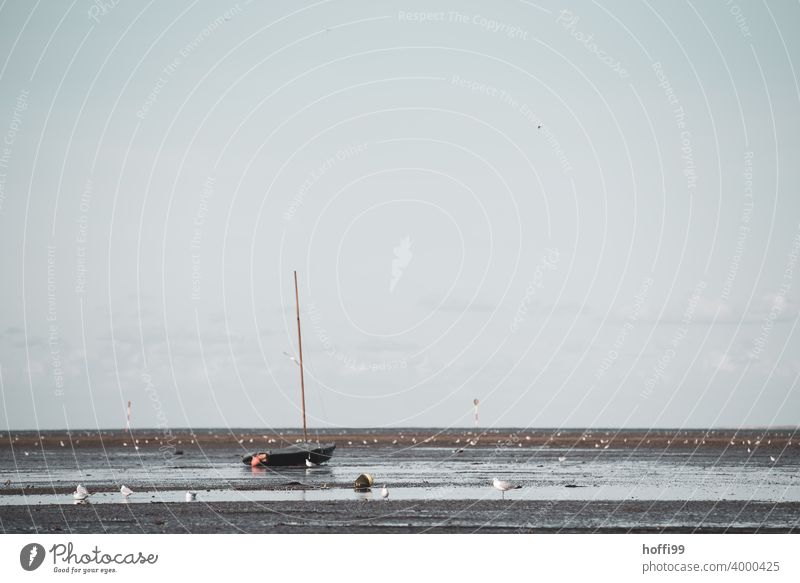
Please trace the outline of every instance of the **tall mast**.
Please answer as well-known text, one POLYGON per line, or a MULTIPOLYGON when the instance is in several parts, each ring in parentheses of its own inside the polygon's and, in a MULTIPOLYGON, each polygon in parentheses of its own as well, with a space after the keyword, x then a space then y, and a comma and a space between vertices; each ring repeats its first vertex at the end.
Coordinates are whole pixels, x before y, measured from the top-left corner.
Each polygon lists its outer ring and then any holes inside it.
POLYGON ((297 329, 298 337, 299 358, 301 389, 301 398, 303 422, 303 428, 304 442, 308 443, 307 432, 307 428, 305 404, 304 381, 303 357, 300 320, 299 297, 297 272, 294 270, 294 278, 296 301, 297 329))

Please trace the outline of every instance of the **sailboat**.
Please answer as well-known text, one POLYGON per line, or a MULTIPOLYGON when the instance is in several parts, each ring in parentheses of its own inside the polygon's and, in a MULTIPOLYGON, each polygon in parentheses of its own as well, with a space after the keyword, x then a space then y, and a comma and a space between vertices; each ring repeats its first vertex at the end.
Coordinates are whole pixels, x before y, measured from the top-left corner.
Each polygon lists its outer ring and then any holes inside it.
POLYGON ((305 403, 304 374, 298 286, 297 273, 295 270, 294 275, 299 358, 301 397, 304 442, 292 444, 286 447, 257 452, 242 457, 243 463, 252 467, 304 466, 310 461, 312 465, 318 465, 329 460, 332 456, 335 449, 335 443, 315 443, 309 442, 308 437, 305 403))

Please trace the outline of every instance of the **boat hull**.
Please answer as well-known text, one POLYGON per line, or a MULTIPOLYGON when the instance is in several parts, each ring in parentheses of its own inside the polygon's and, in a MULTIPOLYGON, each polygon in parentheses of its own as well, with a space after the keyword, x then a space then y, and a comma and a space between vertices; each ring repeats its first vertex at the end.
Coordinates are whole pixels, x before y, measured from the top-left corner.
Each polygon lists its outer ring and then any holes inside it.
POLYGON ((272 467, 305 466, 308 459, 315 464, 320 464, 330 460, 336 447, 334 443, 323 444, 302 443, 291 445, 287 447, 257 452, 242 457, 242 462, 246 465, 254 467, 272 467))

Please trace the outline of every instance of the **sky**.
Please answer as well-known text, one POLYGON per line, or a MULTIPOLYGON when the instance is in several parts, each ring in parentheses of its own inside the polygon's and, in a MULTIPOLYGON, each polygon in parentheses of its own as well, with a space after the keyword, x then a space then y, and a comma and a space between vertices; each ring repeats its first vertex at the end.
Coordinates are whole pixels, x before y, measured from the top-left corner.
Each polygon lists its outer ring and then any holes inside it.
POLYGON ((298 271, 309 426, 316 427, 470 426, 477 398, 481 425, 529 427, 718 427, 797 426, 800 409, 798 319, 800 303, 800 92, 798 76, 800 4, 792 2, 462 2, 288 1, 70 2, 8 0, 0 8, 0 428, 123 428, 129 400, 133 427, 297 427, 301 419, 293 272, 298 271))

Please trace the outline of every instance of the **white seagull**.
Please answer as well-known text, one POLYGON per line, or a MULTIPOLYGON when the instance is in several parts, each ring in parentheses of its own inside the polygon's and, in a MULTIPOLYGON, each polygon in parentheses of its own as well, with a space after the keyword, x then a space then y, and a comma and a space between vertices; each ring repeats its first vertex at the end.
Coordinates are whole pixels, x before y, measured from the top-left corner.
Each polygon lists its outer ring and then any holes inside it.
POLYGON ((293 356, 287 352, 285 350, 283 353, 284 357, 285 356, 294 362, 295 362, 295 364, 299 366, 300 364, 298 360, 293 356))
POLYGON ((558 459, 559 462, 565 462, 567 458, 565 457, 567 456, 559 456, 558 459))
POLYGON ((775 461, 776 463, 776 458, 774 456, 770 456, 770 461, 774 463, 775 461))
POLYGON ((381 496, 384 500, 388 499, 389 495, 389 491, 386 485, 384 485, 381 491, 381 496))
POLYGON ((120 491, 125 498, 127 499, 130 495, 134 493, 131 489, 124 485, 122 485, 120 489, 120 491))
POLYGON ((310 458, 305 459, 305 463, 308 468, 312 468, 317 467, 320 465, 316 463, 315 463, 310 460, 310 458))
POLYGON ((76 488, 75 492, 73 494, 73 499, 81 501, 86 500, 90 495, 87 489, 83 486, 79 484, 76 488))
POLYGON ((197 495, 197 491, 187 491, 185 495, 185 498, 186 502, 190 502, 196 500, 197 495))
POLYGON ((523 486, 513 484, 513 483, 495 478, 493 481, 493 487, 501 491, 501 495, 503 499, 506 491, 514 489, 519 489, 523 486))

